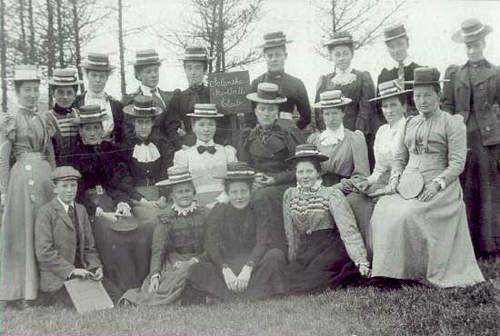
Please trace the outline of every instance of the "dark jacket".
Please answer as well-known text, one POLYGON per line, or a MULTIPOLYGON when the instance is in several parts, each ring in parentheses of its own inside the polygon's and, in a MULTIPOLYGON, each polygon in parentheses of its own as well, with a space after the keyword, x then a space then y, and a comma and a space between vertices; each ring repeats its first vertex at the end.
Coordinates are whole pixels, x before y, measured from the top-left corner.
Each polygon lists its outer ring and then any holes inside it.
POLYGON ((56 197, 53 200, 41 207, 37 214, 35 228, 35 250, 40 272, 40 287, 41 291, 48 292, 56 291, 61 288, 68 277, 75 268, 74 263, 77 252, 77 234, 78 236, 80 252, 78 251, 84 268, 88 270, 92 270, 101 266, 101 262, 94 244, 94 239, 86 210, 82 204, 75 203, 75 208, 78 221, 79 232, 75 233, 75 226, 62 205, 56 197))
POLYGON ((478 65, 480 66, 474 68, 468 63, 461 66, 456 65, 452 65, 448 67, 445 73, 445 79, 451 80, 444 83, 442 98, 442 108, 453 114, 462 114, 464 118, 464 122, 468 125, 468 121, 473 113, 481 136, 481 141, 484 146, 488 146, 500 144, 500 69, 485 60, 478 65))
MULTIPOLYGON (((287 102, 280 104, 279 108, 281 112, 288 112, 293 113, 296 107, 299 114, 299 118, 297 122, 297 127, 300 129, 304 129, 311 121, 311 109, 307 92, 304 83, 299 79, 284 72, 275 74, 267 72, 252 80, 251 87, 252 92, 257 92, 258 83, 267 82, 277 84, 280 89, 281 95, 287 97, 287 102)), ((245 114, 245 126, 252 128, 258 123, 252 108, 252 113, 245 114)))

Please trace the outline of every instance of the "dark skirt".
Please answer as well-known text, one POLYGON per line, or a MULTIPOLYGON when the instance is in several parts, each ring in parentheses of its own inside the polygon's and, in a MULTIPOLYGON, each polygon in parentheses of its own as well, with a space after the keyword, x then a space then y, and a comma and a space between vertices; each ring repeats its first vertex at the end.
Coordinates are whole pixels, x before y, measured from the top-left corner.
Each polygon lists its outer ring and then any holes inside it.
MULTIPOLYGON (((266 253, 255 267, 253 271, 246 291, 242 293, 234 293, 228 289, 223 277, 221 268, 214 264, 209 262, 203 262, 193 265, 188 280, 188 286, 187 290, 192 289, 206 296, 218 299, 222 301, 233 301, 237 299, 248 300, 259 300, 274 296, 286 294, 287 290, 286 286, 285 269, 286 259, 284 253, 278 249, 273 249, 266 252, 266 253)), ((227 261, 234 274, 238 276, 242 268, 248 260, 249 256, 245 254, 234 257, 227 261)))
MULTIPOLYGON (((481 142, 480 131, 477 129, 467 132, 468 154, 464 171, 460 177, 464 195, 469 226, 475 250, 477 254, 492 253, 500 253, 500 145, 487 146, 483 146, 481 142)), ((475 121, 473 115, 467 126, 471 127, 470 123, 475 121)))
POLYGON ((347 254, 339 233, 336 229, 329 229, 327 230, 319 230, 303 237, 298 249, 296 260, 290 263, 287 270, 289 289, 290 293, 295 294, 300 294, 315 293, 323 291, 329 288, 333 289, 340 288, 353 282, 359 280, 359 273, 356 267, 347 254))

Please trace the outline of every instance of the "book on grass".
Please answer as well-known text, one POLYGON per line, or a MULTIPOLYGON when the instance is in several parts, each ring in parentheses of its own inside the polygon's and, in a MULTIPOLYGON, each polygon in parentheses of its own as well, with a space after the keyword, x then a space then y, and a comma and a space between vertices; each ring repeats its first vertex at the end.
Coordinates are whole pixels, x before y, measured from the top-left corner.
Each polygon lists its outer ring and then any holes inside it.
POLYGON ((113 302, 104 288, 101 281, 96 281, 89 279, 76 278, 64 282, 67 291, 76 309, 80 313, 84 313, 99 310, 114 308, 113 302))

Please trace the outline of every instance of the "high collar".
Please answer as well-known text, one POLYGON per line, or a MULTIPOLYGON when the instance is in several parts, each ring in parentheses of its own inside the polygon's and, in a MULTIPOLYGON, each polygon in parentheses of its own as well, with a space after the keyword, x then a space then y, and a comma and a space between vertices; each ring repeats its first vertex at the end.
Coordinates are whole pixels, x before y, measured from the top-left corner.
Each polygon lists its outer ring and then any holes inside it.
POLYGON ((437 118, 442 114, 442 112, 439 107, 431 114, 433 115, 429 116, 428 117, 421 113, 420 114, 420 115, 423 119, 427 121, 430 120, 437 118))
POLYGON ((337 129, 333 130, 326 128, 320 135, 320 143, 325 146, 331 145, 335 145, 344 140, 345 134, 345 130, 343 124, 341 124, 337 129))
POLYGON ((159 95, 160 94, 159 91, 158 87, 152 88, 149 87, 144 85, 141 83, 139 87, 140 89, 140 90, 144 96, 152 96, 152 92, 154 91, 155 92, 159 95))
POLYGON ((348 68, 344 70, 338 69, 340 68, 335 67, 334 73, 339 74, 348 74, 352 73, 352 67, 348 67, 348 68))
POLYGON ((322 181, 320 177, 311 188, 306 188, 302 187, 297 181, 297 189, 300 191, 298 192, 312 193, 316 193, 322 186, 322 181))
MULTIPOLYGON (((413 61, 412 57, 410 55, 406 55, 408 56, 402 62, 404 67, 406 67, 410 65, 413 61)), ((397 68, 399 67, 399 63, 395 61, 395 60, 391 58, 391 62, 388 66, 387 68, 389 69, 392 68, 397 68)))
POLYGON ((283 70, 281 71, 277 71, 271 72, 269 71, 266 73, 269 78, 275 79, 279 79, 285 76, 285 71, 283 70))
POLYGON ((207 142, 204 142, 198 139, 196 141, 195 147, 202 146, 215 146, 215 143, 213 139, 207 142))
POLYGON ((190 206, 189 206, 185 208, 180 207, 175 203, 173 203, 171 207, 177 216, 181 217, 185 217, 194 212, 199 208, 198 203, 195 201, 193 201, 190 206))
POLYGON ((57 199, 58 201, 62 206, 67 213, 69 209, 69 207, 70 205, 74 207, 72 208, 75 208, 74 201, 71 202, 71 204, 67 204, 68 203, 63 202, 59 196, 57 196, 57 199))
POLYGON ((73 111, 72 107, 66 108, 64 108, 60 106, 56 103, 53 108, 54 112, 55 112, 61 115, 65 115, 69 114, 73 111))

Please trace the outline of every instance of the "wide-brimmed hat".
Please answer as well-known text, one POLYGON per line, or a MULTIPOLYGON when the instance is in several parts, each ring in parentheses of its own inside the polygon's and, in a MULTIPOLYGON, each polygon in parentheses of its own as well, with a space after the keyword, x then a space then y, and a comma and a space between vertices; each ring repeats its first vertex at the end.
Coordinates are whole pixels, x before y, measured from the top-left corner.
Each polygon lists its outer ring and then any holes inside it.
POLYGON ((208 55, 208 52, 206 48, 201 46, 189 46, 185 48, 183 57, 179 60, 185 61, 184 62, 188 61, 207 62, 213 58, 208 55))
POLYGON ((193 178, 187 166, 172 166, 167 169, 168 179, 159 181, 154 185, 159 186, 170 186, 182 183, 189 182, 193 180, 193 178))
POLYGON ((287 40, 286 35, 281 31, 276 31, 278 32, 273 32, 265 34, 263 38, 264 38, 264 44, 258 46, 257 48, 261 48, 264 49, 276 47, 284 46, 287 44, 292 42, 291 40, 287 40))
POLYGON ((408 36, 407 33, 405 26, 401 23, 397 23, 386 27, 384 30, 384 38, 385 42, 386 42, 399 38, 408 36))
POLYGON ((226 174, 223 176, 214 177, 216 178, 226 180, 241 180, 254 179, 256 174, 255 170, 250 167, 247 162, 229 162, 227 165, 226 174))
POLYGON ((405 84, 412 84, 413 86, 424 85, 430 85, 437 84, 450 81, 446 79, 440 81, 440 72, 434 67, 419 67, 414 70, 414 80, 410 81, 404 81, 405 84))
POLYGON ((225 116, 222 114, 218 113, 217 109, 215 104, 195 104, 194 107, 194 111, 195 112, 186 114, 187 116, 195 118, 219 118, 225 116))
POLYGON ((109 55, 100 53, 88 53, 87 58, 82 62, 81 67, 87 70, 108 72, 114 70, 116 67, 110 64, 109 59, 109 55))
POLYGON ((379 84, 378 88, 379 92, 379 96, 376 97, 369 100, 370 102, 377 101, 385 99, 392 97, 403 95, 413 92, 413 90, 409 89, 405 89, 401 86, 397 80, 391 80, 389 81, 383 82, 379 84))
POLYGON ((352 36, 349 32, 344 31, 342 32, 336 32, 330 40, 323 44, 323 46, 330 48, 341 45, 344 45, 352 47, 354 46, 354 42, 352 36))
POLYGON ((298 160, 305 159, 310 159, 320 161, 320 162, 328 160, 329 158, 328 156, 321 153, 314 144, 304 144, 296 146, 296 147, 294 156, 287 158, 285 161, 290 163, 298 160))
POLYGON ((474 41, 482 38, 493 31, 493 29, 491 26, 482 24, 478 19, 474 18, 463 21, 461 25, 461 29, 452 35, 452 41, 459 43, 466 43, 474 41))
POLYGON ((339 107, 347 105, 352 102, 352 99, 344 97, 341 90, 331 90, 320 93, 320 98, 319 102, 314 105, 315 108, 322 108, 320 109, 328 108, 339 107))
POLYGON ((134 67, 141 66, 157 65, 161 65, 161 61, 159 57, 159 54, 153 49, 146 49, 144 50, 140 50, 136 52, 136 56, 134 64, 134 67))
POLYGON ((21 64, 14 67, 14 77, 9 78, 7 78, 13 82, 30 81, 40 81, 41 79, 39 75, 38 70, 36 65, 26 64, 21 64))
POLYGON ((54 168, 54 169, 51 174, 51 178, 54 182, 57 181, 77 180, 81 178, 81 176, 80 172, 71 166, 61 166, 54 168))
POLYGON ((123 108, 123 112, 133 117, 140 118, 154 118, 163 112, 160 107, 156 106, 154 101, 152 97, 148 96, 140 95, 136 95, 138 96, 134 97, 133 103, 128 105, 123 108))
POLYGON ((79 108, 79 114, 78 123, 82 125, 83 124, 101 123, 104 119, 106 115, 105 110, 100 107, 102 106, 96 105, 85 105, 80 107, 79 108))
POLYGON ((280 90, 278 84, 263 82, 258 84, 257 88, 257 92, 251 93, 246 96, 249 100, 257 103, 274 104, 279 104, 283 103, 287 101, 286 97, 280 95, 280 90))
POLYGON ((60 87, 73 86, 81 84, 81 80, 78 79, 78 74, 76 69, 72 68, 54 68, 52 79, 51 77, 49 81, 49 85, 53 87, 60 87))

